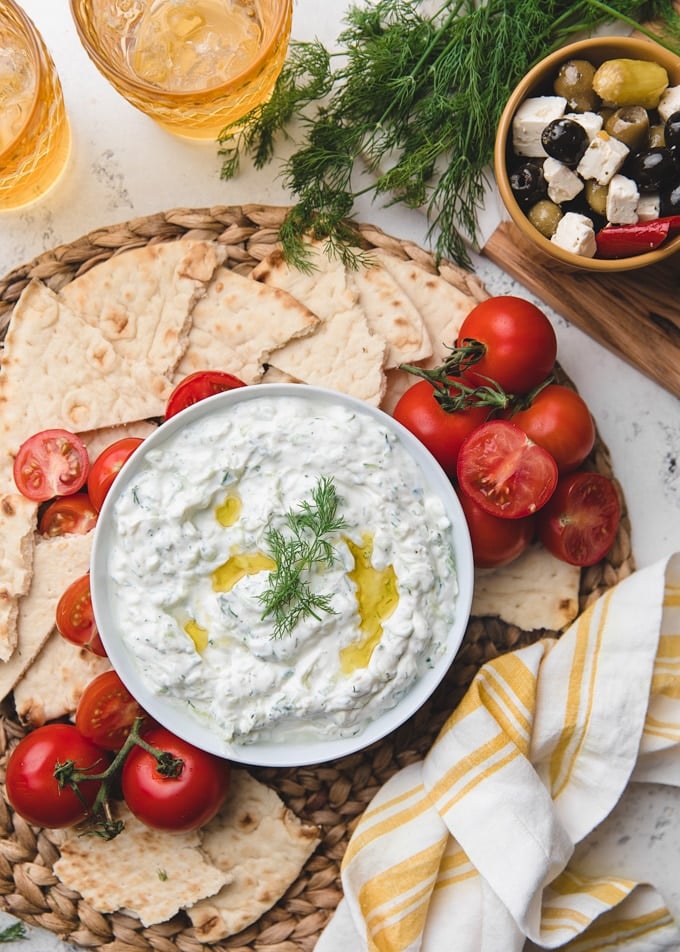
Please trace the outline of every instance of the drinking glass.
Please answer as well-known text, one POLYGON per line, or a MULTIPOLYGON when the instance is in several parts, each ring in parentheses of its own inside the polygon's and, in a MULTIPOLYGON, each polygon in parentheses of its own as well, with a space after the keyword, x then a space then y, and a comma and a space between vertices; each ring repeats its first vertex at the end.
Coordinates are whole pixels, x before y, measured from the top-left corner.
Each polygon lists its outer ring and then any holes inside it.
POLYGON ((269 97, 287 54, 291 25, 293 0, 70 0, 73 17, 83 46, 96 67, 126 100, 171 132, 193 139, 215 139, 226 125, 236 121, 269 97))
POLYGON ((0 4, 0 209, 6 210, 23 206, 42 196, 57 180, 65 167, 70 151, 71 137, 61 86, 53 61, 39 33, 30 19, 13 0, 3 0, 0 4))

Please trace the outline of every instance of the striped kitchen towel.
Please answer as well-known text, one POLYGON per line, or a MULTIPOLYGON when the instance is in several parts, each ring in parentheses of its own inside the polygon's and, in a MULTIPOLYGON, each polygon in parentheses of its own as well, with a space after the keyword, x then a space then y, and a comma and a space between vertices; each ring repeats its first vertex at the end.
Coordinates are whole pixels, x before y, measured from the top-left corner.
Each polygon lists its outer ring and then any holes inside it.
POLYGON ((423 761, 404 768, 387 782, 368 807, 348 844, 342 870, 344 898, 316 945, 315 952, 519 952, 528 940, 541 948, 576 950, 680 948, 680 930, 654 888, 616 876, 586 877, 569 868, 574 849, 612 810, 630 781, 641 780, 680 785, 680 556, 680 552, 628 577, 593 603, 559 640, 545 640, 485 663, 423 761))

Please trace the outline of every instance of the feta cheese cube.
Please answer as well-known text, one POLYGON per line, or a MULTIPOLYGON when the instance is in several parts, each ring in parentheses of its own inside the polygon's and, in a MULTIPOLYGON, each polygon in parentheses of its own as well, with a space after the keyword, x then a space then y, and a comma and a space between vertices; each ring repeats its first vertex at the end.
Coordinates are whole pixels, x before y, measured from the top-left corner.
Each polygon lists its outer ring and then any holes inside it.
POLYGON ((649 221, 654 220, 660 217, 660 196, 657 194, 651 194, 647 193, 640 196, 636 208, 636 213, 639 221, 649 221))
POLYGON ((547 192, 550 199, 557 204, 572 200, 584 187, 584 182, 576 173, 567 166, 552 157, 547 157, 543 164, 543 172, 547 185, 547 192))
POLYGON ((544 157, 546 153, 541 143, 541 135, 544 128, 553 120, 561 117, 564 113, 567 102, 566 97, 556 96, 544 96, 540 97, 529 97, 519 106, 513 118, 512 125, 512 138, 514 152, 518 155, 530 157, 544 157))
POLYGON ((637 206, 640 195, 635 181, 617 172, 612 178, 608 187, 606 201, 606 216, 609 222, 616 224, 633 224, 638 221, 637 206))
POLYGON ((583 113, 568 113, 565 117, 577 122, 585 129, 588 136, 590 142, 602 128, 603 124, 603 120, 602 116, 594 112, 585 112, 583 113))
POLYGON ((665 123, 670 116, 675 112, 680 111, 680 85, 676 86, 669 86, 662 95, 658 107, 658 112, 661 120, 665 123))
POLYGON ((595 179, 600 185, 607 185, 611 179, 619 170, 629 152, 628 147, 622 142, 610 136, 604 131, 599 131, 591 141, 577 167, 577 173, 586 179, 595 179))
POLYGON ((594 258, 597 248, 594 230, 592 222, 587 216, 569 211, 561 219, 554 234, 550 240, 555 244, 565 250, 574 254, 594 258))

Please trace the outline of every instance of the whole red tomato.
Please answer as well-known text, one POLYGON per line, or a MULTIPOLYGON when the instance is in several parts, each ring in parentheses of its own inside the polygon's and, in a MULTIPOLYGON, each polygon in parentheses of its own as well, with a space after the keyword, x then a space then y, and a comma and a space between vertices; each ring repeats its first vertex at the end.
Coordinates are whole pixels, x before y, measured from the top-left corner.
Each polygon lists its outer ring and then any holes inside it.
POLYGON ((589 409, 582 397, 572 389, 556 384, 551 384, 539 391, 527 408, 513 413, 509 418, 526 433, 534 442, 548 450, 556 461, 560 475, 575 470, 584 462, 594 445, 596 433, 593 419, 589 409))
POLYGON ((82 736, 75 726, 63 722, 41 726, 25 736, 11 753, 7 764, 6 789, 8 800, 17 813, 30 823, 47 828, 60 828, 74 825, 85 818, 96 797, 101 785, 100 781, 81 781, 78 785, 80 797, 68 786, 60 786, 53 773, 57 764, 72 761, 80 772, 95 774, 103 772, 110 764, 110 755, 98 746, 82 736))
POLYGON ((142 822, 151 828, 172 832, 192 830, 208 822, 215 815, 226 798, 230 781, 230 765, 227 761, 197 748, 160 726, 153 726, 143 732, 143 739, 154 748, 168 752, 184 762, 178 777, 164 776, 158 769, 156 757, 138 745, 131 749, 124 763, 121 778, 123 796, 132 813, 142 822))
POLYGON ((14 460, 13 473, 16 486, 23 495, 37 502, 44 502, 54 497, 78 492, 86 482, 89 468, 89 456, 85 446, 78 436, 64 429, 48 429, 32 435, 20 447, 14 460))
MULTIPOLYGON (((393 411, 393 417, 417 437, 431 453, 450 477, 455 477, 458 455, 462 442, 469 433, 486 420, 489 413, 489 407, 474 407, 453 412, 446 411, 437 399, 435 387, 425 379, 411 386, 400 398, 393 411)), ((451 393, 455 396, 458 392, 452 378, 451 385, 451 393)))
POLYGON ((86 685, 78 703, 75 720, 76 726, 83 736, 107 750, 119 750, 125 742, 136 719, 145 715, 144 711, 127 689, 116 672, 111 669, 97 676, 86 685))
POLYGON ((621 508, 619 498, 612 480, 601 474, 582 471, 577 471, 561 477, 552 497, 537 516, 537 534, 544 547, 556 557, 573 565, 582 566, 593 565, 605 556, 614 543, 621 516, 621 508))
POLYGON ((57 629, 64 639, 101 657, 106 657, 106 652, 100 637, 94 616, 91 597, 89 572, 73 581, 62 594, 57 604, 55 621, 57 629))
POLYGON ((466 520, 471 540, 474 563, 477 568, 497 568, 508 564, 520 556, 530 544, 535 535, 535 517, 531 516, 515 519, 502 518, 486 512, 470 497, 465 492, 459 492, 459 498, 466 520))
POLYGON ((124 464, 138 447, 142 444, 143 439, 135 437, 126 437, 115 442, 103 450, 92 464, 87 483, 88 494, 95 509, 99 512, 114 480, 124 464))
POLYGON ((533 442, 519 427, 507 420, 492 420, 476 428, 464 441, 460 450, 457 469, 458 482, 462 491, 468 495, 484 510, 494 516, 513 519, 531 515, 545 505, 555 489, 558 477, 557 466, 552 456, 544 449, 533 442))
POLYGON ((512 295, 503 295, 489 298, 475 306, 465 318, 460 328, 456 344, 458 348, 475 341, 482 345, 476 350, 480 358, 464 369, 464 377, 477 384, 484 384, 490 379, 496 382, 509 394, 524 394, 530 392, 548 377, 555 363, 557 352, 557 340, 553 327, 544 312, 527 300, 512 295))

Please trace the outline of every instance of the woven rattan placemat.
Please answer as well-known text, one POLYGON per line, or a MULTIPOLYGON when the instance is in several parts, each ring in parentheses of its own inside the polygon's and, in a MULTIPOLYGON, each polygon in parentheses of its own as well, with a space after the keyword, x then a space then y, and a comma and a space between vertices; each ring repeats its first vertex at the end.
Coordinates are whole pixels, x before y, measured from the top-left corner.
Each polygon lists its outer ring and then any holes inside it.
MULTIPOLYGON (((493 618, 472 618, 454 664, 429 702, 393 734, 364 750, 341 760, 299 768, 251 768, 253 775, 274 787, 297 815, 320 826, 323 841, 298 878, 280 902, 251 927, 236 936, 209 946, 213 952, 310 952, 341 897, 340 862, 357 819, 381 785, 400 768, 422 758, 482 664, 497 655, 555 633, 543 631, 526 632, 493 618)), ((165 924, 144 928, 136 918, 122 914, 100 915, 51 873, 57 850, 44 833, 29 826, 0 797, 0 907, 28 923, 46 928, 72 943, 100 952, 196 952, 207 947, 196 939, 187 918, 181 913, 165 924)), ((246 274, 277 244, 278 228, 287 210, 281 207, 249 205, 192 209, 177 209, 102 228, 43 254, 0 280, 0 340, 4 337, 13 307, 26 284, 36 277, 56 291, 98 262, 128 248, 186 237, 215 239, 228 249, 227 266, 246 274)), ((629 522, 625 507, 617 539, 606 560, 581 572, 580 608, 633 571, 629 522)), ((412 259, 432 273, 438 270, 433 256, 417 245, 391 237, 372 225, 358 226, 366 248, 377 247, 401 258, 412 259)), ((4 756, 9 746, 25 733, 7 704, 0 719, 0 779, 4 780, 4 756)), ((438 269, 447 280, 475 296, 485 293, 475 276, 445 262, 438 269)), ((610 455, 599 436, 587 465, 613 478, 610 455)))

